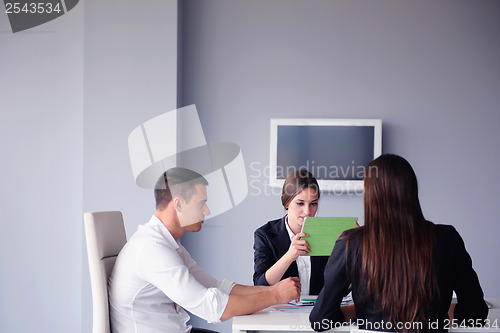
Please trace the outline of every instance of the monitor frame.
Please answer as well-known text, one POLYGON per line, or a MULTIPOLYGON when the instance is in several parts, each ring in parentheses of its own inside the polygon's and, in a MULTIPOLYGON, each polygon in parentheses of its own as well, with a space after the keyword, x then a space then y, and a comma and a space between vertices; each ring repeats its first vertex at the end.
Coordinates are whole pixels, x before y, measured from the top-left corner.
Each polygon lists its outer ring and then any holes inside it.
MULTIPOLYGON (((351 119, 329 118, 274 118, 270 120, 270 153, 269 176, 269 186, 282 188, 285 179, 277 179, 277 164, 278 142, 278 127, 281 126, 370 126, 374 128, 374 135, 373 160, 382 154, 382 119, 351 119)), ((336 194, 345 194, 347 193, 362 194, 363 190, 363 180, 345 180, 317 179, 321 192, 332 192, 336 194)))

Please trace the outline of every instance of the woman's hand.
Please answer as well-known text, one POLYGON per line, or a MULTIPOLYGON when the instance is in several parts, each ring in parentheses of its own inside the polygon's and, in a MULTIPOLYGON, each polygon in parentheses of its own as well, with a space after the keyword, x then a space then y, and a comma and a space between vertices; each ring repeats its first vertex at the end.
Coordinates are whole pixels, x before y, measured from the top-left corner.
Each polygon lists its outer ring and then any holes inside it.
POLYGON ((293 237, 289 248, 287 252, 272 266, 266 271, 265 276, 267 282, 271 285, 278 283, 284 274, 291 264, 293 262, 297 259, 299 255, 303 254, 307 254, 311 251, 309 245, 307 241, 300 238, 304 237, 308 237, 308 235, 304 233, 299 233, 293 237))
POLYGON ((295 261, 298 257, 299 255, 308 254, 311 250, 309 245, 307 241, 303 239, 300 238, 304 237, 308 237, 308 235, 302 232, 297 234, 292 238, 292 241, 289 248, 289 249, 285 255, 286 256, 288 256, 291 261, 295 261))

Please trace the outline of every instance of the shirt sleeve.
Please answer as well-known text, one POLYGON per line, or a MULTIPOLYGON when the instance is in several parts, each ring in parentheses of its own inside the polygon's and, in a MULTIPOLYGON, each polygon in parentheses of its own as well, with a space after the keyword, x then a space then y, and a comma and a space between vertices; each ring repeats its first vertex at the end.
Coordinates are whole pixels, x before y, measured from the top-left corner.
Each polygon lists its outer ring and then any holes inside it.
POLYGON ((484 300, 484 295, 477 275, 472 266, 472 259, 466 250, 465 245, 463 240, 455 228, 451 227, 453 236, 456 246, 456 254, 454 258, 454 266, 456 270, 455 274, 456 278, 454 287, 457 297, 457 303, 454 312, 454 318, 460 321, 471 319, 486 319, 488 314, 488 308, 484 300))
POLYGON ((347 293, 350 282, 346 272, 346 261, 345 254, 346 244, 345 240, 339 239, 335 244, 330 257, 326 265, 324 273, 324 286, 320 293, 310 314, 309 319, 311 323, 311 327, 316 331, 324 331, 332 328, 333 323, 344 321, 344 315, 340 308, 343 296, 347 293))
POLYGON ((186 310, 210 322, 216 323, 219 322, 229 300, 229 292, 232 287, 231 282, 219 282, 199 268, 194 261, 186 263, 178 252, 174 250, 158 244, 152 244, 141 249, 140 253, 137 258, 136 266, 138 275, 159 289, 171 300, 186 310), (187 265, 191 266, 192 273, 187 265))
POLYGON ((184 247, 181 247, 179 251, 180 251, 185 263, 188 268, 190 273, 195 277, 195 279, 207 288, 216 288, 220 290, 225 294, 229 294, 236 283, 234 281, 226 280, 219 281, 213 277, 200 267, 197 264, 192 258, 184 247))

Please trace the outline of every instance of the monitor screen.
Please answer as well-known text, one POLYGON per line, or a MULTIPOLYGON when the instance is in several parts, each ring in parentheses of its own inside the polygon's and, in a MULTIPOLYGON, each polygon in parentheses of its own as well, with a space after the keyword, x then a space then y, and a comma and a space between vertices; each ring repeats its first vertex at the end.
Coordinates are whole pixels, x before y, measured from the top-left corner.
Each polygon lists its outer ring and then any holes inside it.
POLYGON ((285 179, 288 174, 287 170, 305 168, 311 172, 318 179, 341 180, 363 180, 362 170, 374 157, 374 126, 307 126, 299 125, 297 126, 278 126, 277 141, 278 146, 277 153, 277 179, 285 179))
POLYGON ((366 165, 381 154, 381 120, 377 119, 309 119, 271 119, 271 143, 270 184, 277 187, 282 185, 284 180, 289 173, 301 168, 305 168, 317 178, 322 190, 350 191, 355 188, 362 190, 363 177, 366 165))

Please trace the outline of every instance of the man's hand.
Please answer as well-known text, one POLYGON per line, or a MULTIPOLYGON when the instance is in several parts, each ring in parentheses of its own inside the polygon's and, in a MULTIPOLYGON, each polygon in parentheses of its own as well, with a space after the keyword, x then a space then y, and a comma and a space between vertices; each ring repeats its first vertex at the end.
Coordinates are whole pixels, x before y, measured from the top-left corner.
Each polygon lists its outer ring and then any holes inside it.
POLYGON ((279 282, 271 287, 274 294, 276 298, 277 304, 287 303, 292 300, 298 299, 300 295, 301 287, 298 277, 292 277, 283 280, 279 282))
POLYGON ((294 277, 283 280, 272 286, 246 286, 236 285, 231 292, 229 296, 229 300, 220 319, 222 321, 226 320, 237 315, 243 315, 253 313, 273 305, 286 303, 294 299, 298 299, 300 294, 300 285, 298 277, 294 277))

